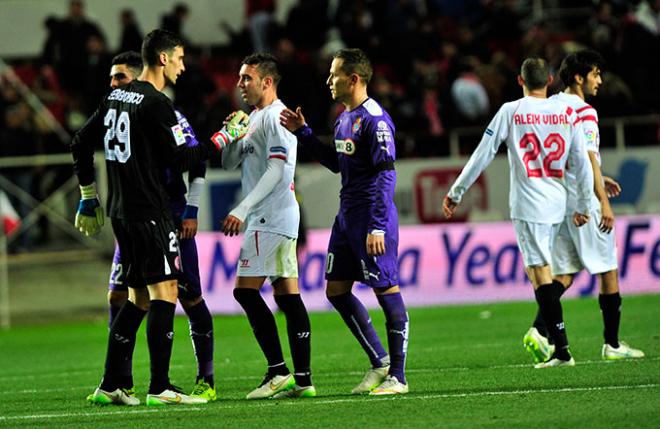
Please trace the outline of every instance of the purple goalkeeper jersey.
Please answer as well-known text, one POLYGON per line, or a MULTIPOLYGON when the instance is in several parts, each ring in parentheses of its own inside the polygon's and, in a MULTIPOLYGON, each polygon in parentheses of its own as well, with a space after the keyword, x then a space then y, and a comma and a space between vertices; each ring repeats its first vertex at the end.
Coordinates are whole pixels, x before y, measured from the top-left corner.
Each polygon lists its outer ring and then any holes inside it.
POLYGON ((342 185, 340 193, 340 216, 349 217, 354 214, 364 216, 366 210, 369 218, 368 232, 375 230, 387 231, 397 227, 397 211, 394 202, 394 193, 396 182, 396 173, 394 169, 395 153, 395 127, 389 115, 375 100, 368 98, 365 102, 351 111, 345 111, 339 115, 335 123, 334 148, 324 144, 317 139, 310 128, 305 126, 295 133, 302 145, 312 151, 314 155, 321 163, 332 171, 341 173, 342 185))
MULTIPOLYGON (((175 216, 179 215, 186 203, 186 199, 187 187, 181 171, 171 168, 166 170, 165 186, 170 202, 170 206, 175 216)), ((183 131, 186 146, 191 147, 198 146, 199 144, 194 132, 186 117, 177 110, 175 110, 177 120, 183 131)), ((198 177, 204 178, 206 171, 206 162, 201 162, 188 171, 189 182, 198 177)))

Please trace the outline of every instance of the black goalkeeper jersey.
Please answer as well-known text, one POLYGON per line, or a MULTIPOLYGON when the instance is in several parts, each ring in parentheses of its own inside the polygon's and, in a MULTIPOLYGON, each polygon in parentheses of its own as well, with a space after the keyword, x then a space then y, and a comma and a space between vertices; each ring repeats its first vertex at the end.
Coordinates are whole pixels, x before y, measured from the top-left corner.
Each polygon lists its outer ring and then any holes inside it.
POLYGON ((187 147, 183 130, 177 120, 171 101, 149 82, 134 81, 109 93, 86 123, 76 134, 71 145, 74 162, 74 169, 82 186, 94 182, 93 151, 97 143, 103 140, 108 176, 108 203, 107 212, 109 217, 133 221, 141 221, 159 219, 169 214, 168 196, 165 187, 165 170, 175 166, 182 171, 206 159, 217 150, 210 140, 194 147, 187 147))

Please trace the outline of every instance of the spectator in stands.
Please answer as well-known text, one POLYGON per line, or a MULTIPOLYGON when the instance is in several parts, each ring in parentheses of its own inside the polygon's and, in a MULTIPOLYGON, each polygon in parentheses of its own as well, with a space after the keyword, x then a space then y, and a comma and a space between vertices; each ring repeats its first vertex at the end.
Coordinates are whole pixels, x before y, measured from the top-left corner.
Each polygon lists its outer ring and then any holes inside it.
POLYGON ((56 68, 62 85, 64 89, 71 93, 78 94, 83 90, 79 84, 81 73, 87 63, 88 57, 87 42, 90 37, 95 36, 104 41, 104 37, 99 27, 93 22, 86 18, 85 13, 84 4, 82 0, 70 0, 69 5, 69 14, 65 19, 61 21, 59 28, 59 45, 60 61, 56 68))
POLYGON ((143 36, 132 9, 123 9, 120 14, 120 22, 122 27, 120 44, 118 52, 136 51, 140 52, 142 43, 143 36))
POLYGON ((459 73, 457 78, 453 82, 450 89, 452 101, 457 110, 458 116, 456 119, 456 124, 475 124, 484 120, 489 113, 490 106, 488 95, 480 79, 474 71, 479 61, 474 57, 468 57, 459 60, 459 73))
POLYGON ((275 0, 245 0, 246 12, 246 20, 252 42, 254 52, 269 52, 272 48, 272 41, 274 21, 273 15, 275 11, 275 0))
POLYGON ((86 61, 81 73, 78 77, 79 84, 82 88, 83 111, 87 116, 91 115, 98 105, 102 97, 108 92, 107 81, 107 72, 110 68, 112 56, 108 51, 104 39, 98 35, 92 35, 87 39, 86 48, 86 61))
POLYGON ((328 0, 300 0, 290 9, 285 28, 286 35, 291 41, 297 50, 301 50, 306 52, 319 50, 326 41, 326 34, 329 27, 328 10, 328 0))
POLYGON ((171 13, 164 15, 161 19, 161 29, 167 30, 175 34, 180 37, 184 38, 182 30, 183 30, 183 25, 189 14, 189 9, 187 5, 183 3, 177 3, 174 7, 171 13))
MULTIPOLYGON (((5 125, 0 131, 0 156, 4 157, 36 155, 36 143, 32 123, 32 112, 28 105, 22 101, 8 86, 2 90, 8 101, 14 100, 15 102, 6 106, 4 114, 4 121, 5 125)), ((2 169, 2 175, 10 181, 22 191, 20 196, 10 188, 8 194, 11 203, 17 210, 21 219, 27 216, 30 211, 30 205, 25 201, 26 195, 32 197, 34 193, 33 185, 35 176, 33 167, 13 167, 2 169)), ((29 249, 32 243, 32 239, 28 231, 24 231, 17 248, 12 248, 11 251, 20 251, 29 249)))

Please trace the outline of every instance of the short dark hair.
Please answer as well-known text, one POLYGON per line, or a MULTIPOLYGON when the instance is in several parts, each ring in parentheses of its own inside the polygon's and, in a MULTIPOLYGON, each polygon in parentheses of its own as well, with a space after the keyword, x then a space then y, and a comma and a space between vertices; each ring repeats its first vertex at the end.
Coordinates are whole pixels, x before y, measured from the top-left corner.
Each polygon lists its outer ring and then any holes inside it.
POLYGON ((136 77, 140 75, 142 71, 143 65, 142 56, 138 53, 134 51, 125 51, 115 56, 112 60, 111 65, 125 64, 131 71, 136 77))
POLYGON ((143 41, 141 50, 143 62, 149 66, 153 66, 157 64, 160 53, 164 51, 170 53, 178 46, 184 47, 183 39, 169 31, 161 29, 155 29, 146 35, 143 41))
POLYGON ((593 50, 584 50, 570 54, 565 57, 561 64, 559 71, 559 76, 566 87, 569 87, 575 83, 575 75, 579 75, 585 78, 594 67, 602 69, 604 64, 604 59, 599 53, 593 50))
POLYGON ((281 79, 281 76, 278 69, 278 62, 275 56, 269 53, 256 53, 249 55, 242 60, 241 65, 247 65, 256 66, 257 70, 262 78, 269 76, 273 79, 274 85, 277 86, 281 79))
POLYGON ((364 83, 368 84, 372 77, 373 73, 373 69, 370 61, 366 54, 360 49, 354 48, 356 49, 341 49, 333 55, 333 58, 338 59, 342 59, 343 61, 341 68, 347 75, 353 74, 357 74, 364 83))
POLYGON ((530 57, 524 61, 521 67, 521 75, 526 87, 531 90, 540 89, 547 86, 549 77, 549 67, 547 62, 545 59, 538 57, 530 57))

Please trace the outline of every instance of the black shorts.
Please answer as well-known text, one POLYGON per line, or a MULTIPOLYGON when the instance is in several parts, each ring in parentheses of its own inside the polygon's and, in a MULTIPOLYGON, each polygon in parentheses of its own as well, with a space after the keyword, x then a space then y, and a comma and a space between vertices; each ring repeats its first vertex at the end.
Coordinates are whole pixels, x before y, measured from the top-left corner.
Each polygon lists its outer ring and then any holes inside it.
POLYGON ((168 216, 158 220, 142 221, 128 221, 120 219, 112 219, 112 226, 120 251, 121 262, 130 288, 140 288, 167 280, 178 279, 181 271, 181 260, 179 250, 179 244, 174 223, 168 216))

